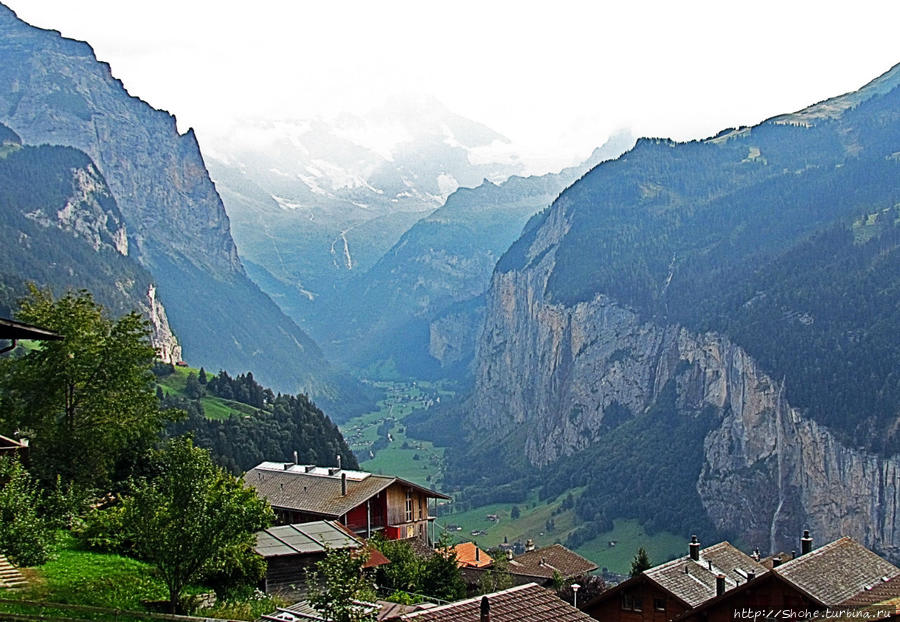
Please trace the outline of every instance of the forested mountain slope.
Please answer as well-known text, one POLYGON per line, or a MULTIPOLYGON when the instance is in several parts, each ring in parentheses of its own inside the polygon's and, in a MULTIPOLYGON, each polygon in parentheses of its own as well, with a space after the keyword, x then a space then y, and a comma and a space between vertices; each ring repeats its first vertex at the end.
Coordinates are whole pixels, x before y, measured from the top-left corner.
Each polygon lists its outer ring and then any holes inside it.
POLYGON ((149 272, 128 255, 126 230, 121 213, 104 179, 88 156, 72 148, 52 146, 23 146, 18 136, 0 123, 0 236, 5 242, 0 251, 0 304, 4 317, 14 315, 18 300, 26 294, 29 282, 60 295, 70 289, 87 289, 116 317, 136 309, 151 323, 153 344, 162 358, 170 362, 180 358, 180 348, 168 325, 165 311, 155 292, 154 281, 149 272))
POLYGON ((894 555, 900 550, 900 505, 894 495, 898 482, 898 390, 900 255, 900 68, 896 67, 861 90, 792 114, 688 144, 645 138, 620 159, 600 165, 570 187, 503 256, 494 273, 476 363, 476 389, 466 417, 480 448, 458 455, 458 482, 504 469, 473 470, 495 460, 498 445, 507 456, 505 477, 540 466, 551 486, 588 486, 578 510, 588 523, 630 514, 657 526, 678 507, 678 528, 706 524, 763 548, 789 547, 802 527, 813 527, 825 537, 850 534, 894 555))

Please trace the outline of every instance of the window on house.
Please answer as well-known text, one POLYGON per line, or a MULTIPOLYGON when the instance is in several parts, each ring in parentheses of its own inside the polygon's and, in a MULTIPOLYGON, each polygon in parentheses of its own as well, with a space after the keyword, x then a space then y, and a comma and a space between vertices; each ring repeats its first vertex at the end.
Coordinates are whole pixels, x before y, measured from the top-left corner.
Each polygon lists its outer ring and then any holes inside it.
POLYGON ((418 517, 419 521, 424 519, 424 509, 423 511, 424 504, 424 500, 421 496, 419 499, 418 517))
POLYGON ((654 610, 659 611, 665 611, 666 605, 665 599, 655 598, 653 600, 654 610))
POLYGON ((642 611, 642 602, 640 596, 625 592, 622 596, 622 609, 624 610, 640 612, 642 611))
POLYGON ((407 488, 406 495, 406 521, 410 523, 413 519, 413 509, 412 490, 407 488))

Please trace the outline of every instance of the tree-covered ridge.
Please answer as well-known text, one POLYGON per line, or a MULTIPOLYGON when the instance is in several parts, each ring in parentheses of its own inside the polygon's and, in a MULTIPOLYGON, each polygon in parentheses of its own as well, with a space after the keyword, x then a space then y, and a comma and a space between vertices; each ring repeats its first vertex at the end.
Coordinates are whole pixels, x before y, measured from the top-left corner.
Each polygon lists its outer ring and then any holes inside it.
POLYGON ((295 450, 301 463, 324 465, 334 465, 339 454, 344 467, 354 469, 358 468, 358 462, 335 424, 303 394, 293 395, 276 394, 255 381, 252 373, 241 374, 233 378, 224 371, 208 379, 202 369, 200 376, 189 375, 183 396, 168 395, 162 401, 166 406, 184 409, 188 414, 187 418, 171 425, 168 433, 175 435, 191 432, 198 447, 208 448, 218 462, 233 472, 241 473, 266 460, 292 460, 295 450), (246 412, 223 419, 210 419, 205 416, 201 399, 205 394, 251 407, 246 412))
POLYGON ((115 247, 116 223, 121 223, 121 214, 102 177, 94 170, 92 161, 83 153, 72 148, 42 145, 16 148, 0 156, 0 237, 7 242, 0 253, 0 306, 9 314, 16 308, 18 300, 28 292, 23 283, 30 281, 61 295, 69 289, 86 289, 92 292, 98 302, 115 315, 121 315, 139 307, 151 281, 151 275, 133 259, 118 252, 115 247), (71 219, 62 223, 60 213, 71 219), (94 240, 102 243, 95 249, 94 240))
POLYGON ((900 123, 900 88, 871 97, 831 118, 818 118, 808 125, 794 125, 778 119, 702 142, 685 143, 646 139, 618 160, 598 166, 565 192, 552 208, 541 215, 498 264, 498 271, 521 269, 548 249, 533 247, 537 229, 553 215, 562 215, 572 225, 555 248, 555 263, 545 292, 551 299, 571 306, 603 293, 657 321, 682 324, 698 331, 721 331, 748 350, 774 378, 785 378, 788 401, 858 444, 895 454, 900 445, 892 426, 900 393, 896 371, 900 345, 894 337, 900 325, 895 303, 900 274, 896 269, 897 240, 895 206, 900 204, 900 123))

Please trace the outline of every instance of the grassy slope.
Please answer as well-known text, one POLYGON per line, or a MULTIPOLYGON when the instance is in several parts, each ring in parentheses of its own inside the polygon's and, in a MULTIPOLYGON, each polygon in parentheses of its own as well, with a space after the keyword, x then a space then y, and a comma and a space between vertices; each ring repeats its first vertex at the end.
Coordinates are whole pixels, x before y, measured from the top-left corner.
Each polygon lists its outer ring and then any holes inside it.
MULTIPOLYGON (((256 409, 248 405, 233 401, 211 396, 206 396, 201 399, 204 415, 210 419, 226 419, 231 416, 255 415, 256 409)), ((175 394, 183 397, 187 397, 184 393, 188 375, 192 373, 199 376, 199 369, 187 367, 176 367, 174 374, 157 379, 157 383, 161 385, 166 394, 175 394)))
POLYGON ((45 601, 92 606, 117 608, 140 611, 144 609, 141 600, 162 600, 167 598, 168 593, 163 583, 155 577, 151 565, 117 555, 76 550, 74 538, 64 533, 55 558, 39 568, 27 569, 25 573, 29 581, 28 587, 20 590, 0 590, 0 597, 21 600, 45 601))

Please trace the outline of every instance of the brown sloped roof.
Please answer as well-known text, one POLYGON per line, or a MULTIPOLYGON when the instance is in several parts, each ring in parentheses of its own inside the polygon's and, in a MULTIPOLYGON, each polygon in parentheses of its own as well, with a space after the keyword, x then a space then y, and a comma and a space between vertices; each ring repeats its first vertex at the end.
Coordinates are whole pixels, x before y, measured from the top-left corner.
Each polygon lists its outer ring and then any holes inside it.
POLYGON ((646 570, 643 574, 664 589, 692 607, 695 607, 716 596, 716 579, 719 574, 725 575, 726 592, 746 582, 748 573, 752 573, 758 576, 766 572, 766 568, 728 542, 721 542, 700 551, 700 558, 697 562, 686 556, 646 570))
POLYGON ((563 578, 579 576, 598 569, 596 564, 559 544, 555 544, 550 546, 530 551, 515 557, 509 563, 509 570, 510 574, 550 579, 556 571, 563 578))
POLYGON ((318 515, 327 518, 339 518, 396 482, 419 490, 432 497, 449 498, 444 495, 398 478, 355 471, 339 471, 332 475, 323 474, 324 469, 316 467, 314 472, 306 473, 299 464, 284 470, 282 463, 268 463, 264 462, 250 470, 243 477, 245 484, 252 487, 274 507, 318 515), (341 473, 348 473, 346 496, 342 494, 341 473))
POLYGON ((35 326, 15 321, 5 318, 0 318, 0 339, 7 340, 5 339, 46 340, 64 340, 63 336, 55 332, 35 326))
POLYGON ((858 607, 888 602, 895 603, 900 599, 900 575, 865 588, 853 596, 840 603, 840 607, 858 607))
MULTIPOLYGON (((552 592, 532 583, 486 595, 490 606, 490 622, 588 622, 594 619, 561 599, 552 592)), ((436 607, 423 611, 410 613, 402 616, 400 620, 414 620, 418 622, 479 622, 482 596, 436 607)))
POLYGON ((798 587, 825 605, 831 607, 839 604, 873 586, 900 575, 900 569, 849 537, 844 537, 783 564, 772 570, 793 585, 798 587))

